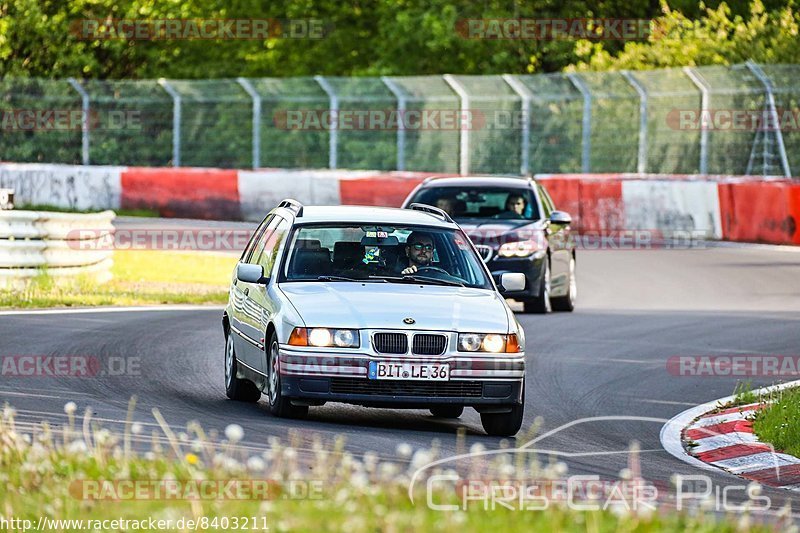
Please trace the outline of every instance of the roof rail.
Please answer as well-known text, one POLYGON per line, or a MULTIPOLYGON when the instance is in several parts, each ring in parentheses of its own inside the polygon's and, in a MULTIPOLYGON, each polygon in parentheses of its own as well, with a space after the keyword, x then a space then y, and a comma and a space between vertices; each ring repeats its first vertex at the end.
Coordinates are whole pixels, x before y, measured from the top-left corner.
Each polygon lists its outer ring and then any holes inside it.
POLYGON ((410 209, 426 212, 439 217, 446 221, 450 223, 454 223, 454 221, 447 212, 439 208, 424 204, 418 203, 413 203, 409 205, 410 209))
POLYGON ((279 203, 278 208, 286 208, 295 212, 296 217, 302 217, 303 213, 303 205, 298 201, 293 199, 287 198, 279 203))

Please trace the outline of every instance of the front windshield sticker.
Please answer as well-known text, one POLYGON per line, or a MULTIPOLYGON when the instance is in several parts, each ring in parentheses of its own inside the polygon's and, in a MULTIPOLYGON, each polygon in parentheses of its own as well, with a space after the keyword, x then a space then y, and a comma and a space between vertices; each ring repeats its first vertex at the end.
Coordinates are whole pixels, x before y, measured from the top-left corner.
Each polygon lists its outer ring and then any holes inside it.
POLYGON ((377 263, 380 261, 380 247, 370 247, 366 249, 364 257, 362 260, 364 264, 377 263))

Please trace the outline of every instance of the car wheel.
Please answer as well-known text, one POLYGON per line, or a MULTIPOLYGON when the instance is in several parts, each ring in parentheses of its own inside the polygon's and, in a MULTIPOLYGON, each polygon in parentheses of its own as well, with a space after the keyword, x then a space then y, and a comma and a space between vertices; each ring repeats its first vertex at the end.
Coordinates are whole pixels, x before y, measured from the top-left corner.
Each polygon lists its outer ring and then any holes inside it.
POLYGON ((522 403, 513 405, 510 412, 502 413, 480 413, 482 425, 487 434, 491 436, 497 436, 508 437, 516 435, 519 431, 522 425, 524 411, 525 395, 523 383, 522 403))
POLYGON ((459 405, 444 405, 440 406, 437 406, 430 409, 431 414, 436 417, 443 418, 459 418, 463 413, 464 407, 459 405))
POLYGON ((566 296, 551 299, 552 309, 556 311, 572 312, 574 310, 577 296, 576 262, 574 257, 570 258, 569 275, 569 281, 568 292, 566 296))
POLYGON ((544 270, 542 274, 540 284, 539 297, 534 298, 523 301, 523 309, 525 313, 530 313, 545 314, 551 312, 550 291, 550 282, 549 261, 545 258, 544 265, 544 270))
POLYGON ((225 357, 225 381, 226 395, 231 399, 246 402, 256 402, 261 398, 261 393, 254 383, 245 379, 236 378, 237 368, 237 363, 232 334, 228 334, 226 338, 225 357))
POLYGON ((268 373, 268 393, 270 408, 270 412, 275 416, 283 418, 301 418, 306 416, 308 412, 308 406, 295 406, 291 404, 289 398, 285 397, 281 394, 281 384, 280 375, 278 367, 279 355, 277 335, 273 332, 269 342, 269 348, 267 353, 268 373))

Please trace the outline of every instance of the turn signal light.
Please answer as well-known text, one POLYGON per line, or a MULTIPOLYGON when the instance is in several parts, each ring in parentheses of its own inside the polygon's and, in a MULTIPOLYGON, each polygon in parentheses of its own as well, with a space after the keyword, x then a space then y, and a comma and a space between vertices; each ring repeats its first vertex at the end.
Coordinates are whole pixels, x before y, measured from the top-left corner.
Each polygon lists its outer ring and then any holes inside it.
POLYGON ((292 332, 289 338, 288 344, 295 346, 308 346, 308 333, 306 328, 296 327, 292 332))
POLYGON ((506 345, 506 353, 516 353, 520 352, 520 348, 517 335, 515 334, 509 334, 506 345))

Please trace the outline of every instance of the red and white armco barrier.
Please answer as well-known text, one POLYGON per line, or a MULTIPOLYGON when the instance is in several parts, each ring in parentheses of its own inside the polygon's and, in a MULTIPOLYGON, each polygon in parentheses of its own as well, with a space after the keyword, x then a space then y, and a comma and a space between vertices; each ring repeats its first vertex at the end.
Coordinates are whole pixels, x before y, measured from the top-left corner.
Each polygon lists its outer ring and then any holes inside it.
MULTIPOLYGON (((167 217, 258 220, 282 198, 292 197, 306 204, 399 206, 409 192, 432 173, 331 170, 292 170, 278 169, 240 170, 197 168, 90 167, 62 165, 1 163, 0 168, 0 188, 15 189, 17 204, 45 204, 78 209, 152 209, 167 217)), ((602 234, 642 230, 659 233, 666 237, 689 234, 693 237, 779 244, 800 244, 800 180, 725 176, 644 175, 621 174, 549 174, 536 176, 546 185, 558 208, 572 214, 578 232, 602 234)))

